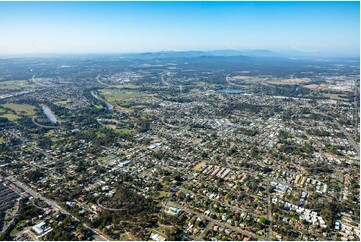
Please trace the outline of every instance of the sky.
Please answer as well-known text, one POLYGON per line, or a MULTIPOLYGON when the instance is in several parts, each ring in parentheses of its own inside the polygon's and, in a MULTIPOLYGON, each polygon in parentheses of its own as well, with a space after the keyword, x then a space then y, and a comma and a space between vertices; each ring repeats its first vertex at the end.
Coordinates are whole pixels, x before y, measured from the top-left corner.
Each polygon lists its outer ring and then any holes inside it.
POLYGON ((360 36, 360 9, 359 2, 0 2, 0 55, 56 53, 121 53, 159 51, 202 50, 233 49, 237 50, 252 49, 272 50, 277 52, 302 53, 306 54, 323 53, 334 55, 359 56, 360 36))

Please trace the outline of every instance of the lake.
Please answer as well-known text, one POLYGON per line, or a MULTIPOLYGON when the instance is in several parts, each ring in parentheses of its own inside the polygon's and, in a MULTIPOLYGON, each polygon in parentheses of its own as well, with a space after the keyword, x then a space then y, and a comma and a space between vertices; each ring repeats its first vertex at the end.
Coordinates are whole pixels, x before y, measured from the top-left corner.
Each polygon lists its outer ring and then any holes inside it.
POLYGON ((45 105, 42 105, 43 112, 44 112, 47 117, 50 121, 51 122, 53 123, 57 123, 57 120, 55 116, 49 107, 45 105))

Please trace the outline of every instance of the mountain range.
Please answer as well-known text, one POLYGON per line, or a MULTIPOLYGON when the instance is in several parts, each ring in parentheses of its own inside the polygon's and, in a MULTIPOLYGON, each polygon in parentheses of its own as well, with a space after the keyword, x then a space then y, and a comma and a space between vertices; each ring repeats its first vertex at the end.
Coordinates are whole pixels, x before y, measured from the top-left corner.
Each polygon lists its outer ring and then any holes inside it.
POLYGON ((268 57, 274 57, 279 56, 278 54, 268 50, 245 50, 243 51, 233 50, 223 50, 201 51, 164 51, 154 52, 134 53, 121 55, 126 58, 145 59, 171 58, 193 58, 191 57, 216 56, 229 57, 233 56, 268 57))

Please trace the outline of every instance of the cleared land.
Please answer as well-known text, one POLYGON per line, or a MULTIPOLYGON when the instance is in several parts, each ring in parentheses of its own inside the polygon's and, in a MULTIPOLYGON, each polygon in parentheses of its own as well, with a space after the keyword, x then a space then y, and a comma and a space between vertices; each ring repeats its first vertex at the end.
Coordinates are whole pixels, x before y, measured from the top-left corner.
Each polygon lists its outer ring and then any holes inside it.
POLYGON ((65 105, 73 101, 67 100, 64 100, 60 101, 54 102, 54 104, 59 105, 65 105))
POLYGON ((26 80, 11 80, 13 81, 8 81, 0 82, 0 90, 17 90, 25 88, 30 88, 35 86, 31 84, 26 80))
POLYGON ((347 98, 347 96, 339 94, 325 93, 327 94, 323 94, 324 97, 328 97, 332 99, 344 101, 345 101, 349 100, 347 98))
POLYGON ((202 168, 206 163, 203 161, 199 163, 192 169, 196 171, 202 168))
POLYGON ((20 117, 14 114, 8 113, 6 114, 4 114, 0 116, 9 119, 7 120, 13 121, 19 119, 20 117))
POLYGON ((327 90, 328 88, 328 84, 308 84, 310 85, 305 85, 304 87, 315 90, 327 90))
POLYGON ((294 78, 290 79, 284 79, 272 80, 266 81, 271 84, 282 85, 289 85, 300 84, 304 84, 310 82, 310 79, 308 78, 294 78))
POLYGON ((18 115, 25 114, 23 115, 33 116, 35 113, 35 106, 34 106, 27 104, 15 104, 12 103, 8 104, 4 104, 3 107, 8 108, 12 110, 18 115))
POLYGON ((143 93, 136 91, 126 91, 122 90, 106 89, 102 89, 98 91, 100 91, 100 95, 106 100, 109 102, 125 101, 143 97, 149 96, 151 95, 143 93))
POLYGON ((115 129, 115 132, 120 133, 118 134, 128 135, 132 134, 134 131, 129 129, 115 129))
POLYGON ((136 89, 142 87, 137 85, 136 85, 129 83, 130 84, 118 85, 116 86, 117 88, 122 89, 136 89))

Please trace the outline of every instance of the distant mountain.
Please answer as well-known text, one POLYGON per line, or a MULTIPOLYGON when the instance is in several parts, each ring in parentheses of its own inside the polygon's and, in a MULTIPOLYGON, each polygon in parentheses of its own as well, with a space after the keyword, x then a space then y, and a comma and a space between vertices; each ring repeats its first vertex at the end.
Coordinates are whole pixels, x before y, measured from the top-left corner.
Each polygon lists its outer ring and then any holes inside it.
POLYGON ((237 56, 241 55, 248 56, 278 56, 277 54, 269 50, 217 50, 213 51, 208 51, 204 53, 211 55, 209 56, 237 56))
POLYGON ((168 51, 152 52, 138 53, 121 55, 126 58, 145 59, 172 58, 188 58, 206 56, 220 56, 224 57, 239 56, 246 56, 269 57, 276 57, 280 55, 268 50, 244 50, 240 51, 236 50, 214 50, 212 51, 168 51))
POLYGON ((162 51, 158 52, 151 52, 139 53, 129 54, 123 55, 124 57, 129 58, 148 59, 165 58, 185 58, 196 57, 204 55, 204 52, 200 51, 162 51))
POLYGON ((239 51, 235 50, 215 50, 213 51, 208 51, 202 52, 205 54, 203 55, 212 56, 236 56, 243 55, 243 53, 239 51))

